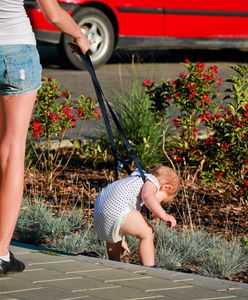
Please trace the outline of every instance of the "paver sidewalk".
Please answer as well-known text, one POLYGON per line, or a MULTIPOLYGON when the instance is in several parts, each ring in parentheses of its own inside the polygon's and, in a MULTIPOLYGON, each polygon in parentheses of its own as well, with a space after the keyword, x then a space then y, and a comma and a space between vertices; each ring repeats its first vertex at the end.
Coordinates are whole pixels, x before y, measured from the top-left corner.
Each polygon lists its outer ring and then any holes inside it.
POLYGON ((213 300, 223 299, 248 300, 248 284, 244 284, 175 272, 158 269, 146 268, 139 266, 128 264, 115 262, 82 256, 53 255, 44 253, 37 248, 33 249, 26 245, 22 244, 16 244, 11 247, 16 257, 22 260, 26 265, 26 270, 20 274, 14 274, 7 277, 0 277, 0 300, 62 300, 83 299, 96 300, 100 299, 115 300, 164 299, 177 300, 213 300))

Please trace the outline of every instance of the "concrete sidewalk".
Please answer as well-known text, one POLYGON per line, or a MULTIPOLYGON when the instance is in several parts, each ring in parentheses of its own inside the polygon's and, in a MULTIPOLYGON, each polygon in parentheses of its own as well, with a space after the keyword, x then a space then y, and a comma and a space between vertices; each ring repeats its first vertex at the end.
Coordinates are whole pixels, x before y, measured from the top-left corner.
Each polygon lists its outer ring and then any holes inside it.
POLYGON ((96 300, 100 299, 117 300, 162 299, 169 300, 212 300, 223 299, 248 300, 248 284, 244 284, 192 275, 190 274, 180 273, 158 269, 147 268, 140 266, 104 260, 82 256, 77 256, 59 255, 52 252, 47 254, 36 248, 23 244, 13 244, 11 249, 17 258, 23 261, 26 265, 26 269, 23 273, 11 275, 7 277, 0 277, 0 300, 62 300, 83 299, 96 300))

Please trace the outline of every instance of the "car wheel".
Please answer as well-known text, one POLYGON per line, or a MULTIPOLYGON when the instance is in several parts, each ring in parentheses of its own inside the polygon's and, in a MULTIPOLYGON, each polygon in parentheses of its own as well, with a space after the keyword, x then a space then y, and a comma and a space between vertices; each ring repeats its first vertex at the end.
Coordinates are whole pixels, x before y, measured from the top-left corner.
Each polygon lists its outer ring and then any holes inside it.
MULTIPOLYGON (((91 44, 90 51, 90 55, 93 65, 97 67, 106 63, 110 57, 113 51, 115 44, 115 36, 113 27, 109 19, 104 13, 99 10, 95 8, 85 7, 76 13, 73 17, 76 22, 89 39, 91 44)), ((66 55, 69 60, 76 68, 80 69, 84 69, 80 57, 76 54, 72 53, 71 49, 68 43, 72 41, 72 38, 67 35, 63 35, 62 42, 62 47, 66 55)))

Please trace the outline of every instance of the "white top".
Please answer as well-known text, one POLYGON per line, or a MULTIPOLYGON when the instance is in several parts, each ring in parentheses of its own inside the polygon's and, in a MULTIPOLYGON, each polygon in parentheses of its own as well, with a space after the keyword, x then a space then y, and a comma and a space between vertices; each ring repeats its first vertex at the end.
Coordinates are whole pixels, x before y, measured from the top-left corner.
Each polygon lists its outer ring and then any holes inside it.
POLYGON ((24 8, 24 0, 0 0, 0 45, 5 45, 28 44, 35 45, 36 43, 35 37, 28 17, 24 8))
MULTIPOLYGON (((140 211, 143 204, 141 197, 141 190, 144 183, 140 174, 137 170, 129 176, 119 180, 113 182, 102 189, 96 200, 94 208, 94 229, 99 237, 111 243, 118 242, 122 237, 120 230, 121 225, 124 223, 128 213, 132 210, 136 210, 140 211)), ((150 174, 145 173, 146 180, 149 180, 154 183, 159 191, 160 185, 158 179, 154 176, 150 174)))

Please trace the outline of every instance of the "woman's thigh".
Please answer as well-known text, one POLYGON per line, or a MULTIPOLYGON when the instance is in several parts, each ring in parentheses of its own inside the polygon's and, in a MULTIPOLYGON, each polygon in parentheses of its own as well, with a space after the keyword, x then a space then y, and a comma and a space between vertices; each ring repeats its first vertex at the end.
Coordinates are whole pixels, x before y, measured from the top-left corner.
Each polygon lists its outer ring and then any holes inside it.
POLYGON ((29 94, 22 95, 16 96, 5 96, 1 95, 0 98, 0 142, 6 142, 16 144, 21 143, 22 146, 25 141, 26 137, 34 105, 37 93, 36 91, 29 94))

